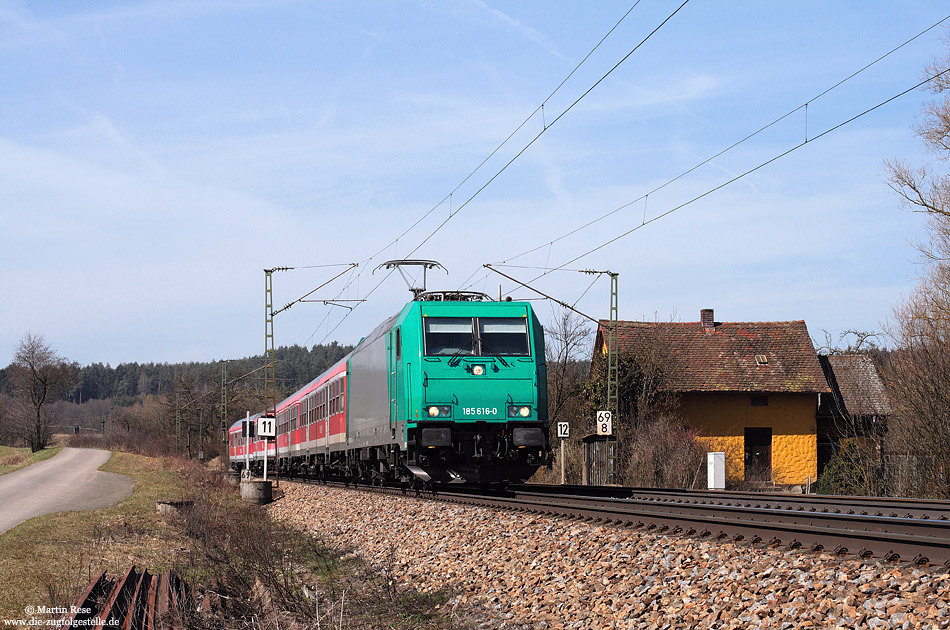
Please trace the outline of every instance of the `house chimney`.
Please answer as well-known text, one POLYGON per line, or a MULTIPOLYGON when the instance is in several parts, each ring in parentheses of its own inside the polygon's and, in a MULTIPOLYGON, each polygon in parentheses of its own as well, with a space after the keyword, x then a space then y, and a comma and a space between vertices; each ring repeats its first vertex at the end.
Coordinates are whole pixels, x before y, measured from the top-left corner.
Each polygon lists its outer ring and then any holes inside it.
POLYGON ((704 332, 710 333, 715 330, 714 315, 714 309, 701 309, 700 313, 701 317, 701 322, 704 332))

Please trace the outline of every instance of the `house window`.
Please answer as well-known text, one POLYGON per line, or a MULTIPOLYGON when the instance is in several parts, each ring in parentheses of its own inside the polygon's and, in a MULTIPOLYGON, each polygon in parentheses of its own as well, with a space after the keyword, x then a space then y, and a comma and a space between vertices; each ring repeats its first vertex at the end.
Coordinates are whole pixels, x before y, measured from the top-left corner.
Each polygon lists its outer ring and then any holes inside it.
POLYGON ((764 395, 752 395, 751 398, 751 406, 761 407, 764 406, 768 406, 768 396, 764 395))
POLYGON ((768 356, 763 354, 756 354, 755 357, 756 364, 761 366, 762 365, 768 365, 768 356))

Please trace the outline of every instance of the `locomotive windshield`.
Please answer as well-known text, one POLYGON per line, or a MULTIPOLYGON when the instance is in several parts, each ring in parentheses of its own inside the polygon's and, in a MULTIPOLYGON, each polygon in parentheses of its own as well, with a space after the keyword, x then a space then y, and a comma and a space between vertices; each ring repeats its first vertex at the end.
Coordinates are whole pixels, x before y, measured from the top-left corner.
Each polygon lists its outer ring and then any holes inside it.
POLYGON ((528 337, 525 318, 478 318, 480 354, 485 355, 524 356, 529 355, 528 337))
POLYGON ((472 318, 436 317, 424 318, 425 326, 425 352, 427 356, 446 355, 475 355, 475 349, 472 318))
POLYGON ((448 355, 453 356, 473 355, 488 356, 530 356, 529 340, 527 330, 527 320, 523 318, 484 317, 480 318, 428 317, 424 319, 425 347, 425 355, 430 356, 448 355))

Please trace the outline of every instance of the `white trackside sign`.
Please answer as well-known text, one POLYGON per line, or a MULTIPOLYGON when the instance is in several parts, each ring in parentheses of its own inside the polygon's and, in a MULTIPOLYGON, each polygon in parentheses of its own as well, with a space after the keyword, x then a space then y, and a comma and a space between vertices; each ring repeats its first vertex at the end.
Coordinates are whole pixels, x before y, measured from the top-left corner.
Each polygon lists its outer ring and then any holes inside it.
POLYGON ((257 437, 271 438, 276 436, 275 418, 271 417, 258 417, 256 424, 257 437))

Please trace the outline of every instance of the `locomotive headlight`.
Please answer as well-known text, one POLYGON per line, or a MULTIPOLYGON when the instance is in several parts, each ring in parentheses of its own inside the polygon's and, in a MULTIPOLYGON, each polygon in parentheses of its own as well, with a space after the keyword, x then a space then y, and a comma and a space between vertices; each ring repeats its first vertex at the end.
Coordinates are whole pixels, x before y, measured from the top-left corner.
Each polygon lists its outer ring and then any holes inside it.
POLYGON ((510 405, 508 407, 508 417, 513 418, 519 417, 526 418, 531 415, 531 410, 530 406, 510 405))
POLYGON ((473 366, 472 371, 473 375, 478 376, 484 375, 485 371, 485 370, 484 366, 480 365, 477 365, 473 366))
POLYGON ((431 417, 438 417, 439 415, 439 408, 436 406, 430 406, 428 409, 428 415, 431 417))
POLYGON ((447 417, 451 415, 451 406, 447 405, 442 405, 436 406, 434 405, 427 408, 427 412, 430 417, 447 417))

